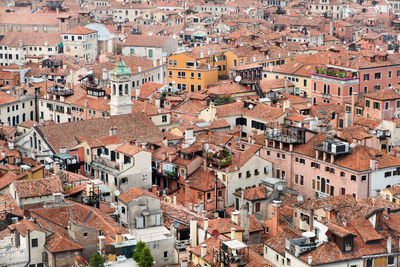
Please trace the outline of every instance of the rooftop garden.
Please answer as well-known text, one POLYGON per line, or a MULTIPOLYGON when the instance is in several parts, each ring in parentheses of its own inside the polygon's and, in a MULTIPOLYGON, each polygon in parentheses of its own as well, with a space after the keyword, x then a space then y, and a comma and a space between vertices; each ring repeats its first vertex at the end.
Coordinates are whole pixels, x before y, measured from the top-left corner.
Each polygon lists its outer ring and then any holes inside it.
POLYGON ((229 150, 225 149, 224 149, 214 153, 207 153, 207 157, 210 162, 215 165, 222 167, 228 166, 231 162, 231 154, 229 150))
POLYGON ((321 67, 317 67, 315 71, 316 74, 324 75, 332 77, 341 78, 348 78, 347 74, 346 72, 332 69, 329 69, 321 67))

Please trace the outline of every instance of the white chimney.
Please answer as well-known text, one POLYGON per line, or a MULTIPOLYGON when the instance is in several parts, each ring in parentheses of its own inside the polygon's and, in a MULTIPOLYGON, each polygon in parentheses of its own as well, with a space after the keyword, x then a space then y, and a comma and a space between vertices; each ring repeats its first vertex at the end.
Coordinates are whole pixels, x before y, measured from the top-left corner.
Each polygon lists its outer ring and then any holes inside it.
POLYGON ((231 232, 230 236, 231 240, 236 239, 235 236, 235 234, 236 230, 235 232, 236 229, 232 227, 231 229, 230 227, 231 232))
POLYGON ((389 253, 389 255, 392 251, 392 238, 390 235, 387 239, 387 253, 389 253))
POLYGON ((108 70, 105 68, 103 68, 102 75, 102 79, 104 80, 108 80, 108 70))
POLYGON ((138 71, 139 73, 142 72, 142 68, 140 64, 138 67, 138 71))
POLYGON ((207 254, 207 245, 206 244, 202 244, 201 247, 201 258, 204 258, 207 254))
POLYGON ((313 260, 312 256, 308 256, 308 264, 311 265, 313 261, 313 260))
POLYGON ((204 51, 200 51, 200 58, 204 58, 204 51))

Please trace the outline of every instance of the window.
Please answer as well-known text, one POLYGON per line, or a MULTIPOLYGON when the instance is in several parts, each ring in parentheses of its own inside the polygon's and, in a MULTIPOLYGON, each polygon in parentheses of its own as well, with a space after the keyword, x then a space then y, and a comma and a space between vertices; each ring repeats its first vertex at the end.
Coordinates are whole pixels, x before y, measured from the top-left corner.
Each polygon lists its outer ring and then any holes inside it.
POLYGON ((211 200, 211 193, 209 192, 207 192, 207 200, 211 200))
POLYGON ((122 206, 121 211, 124 215, 126 212, 126 211, 125 207, 123 207, 122 206))
POLYGON ((389 71, 388 74, 388 78, 392 78, 392 71, 389 71))
POLYGON ((388 259, 387 264, 390 265, 394 265, 394 257, 395 256, 392 255, 388 256, 388 259))
POLYGON ((305 159, 300 158, 299 161, 299 163, 304 164, 305 164, 305 159))
POLYGON ((345 172, 341 171, 340 173, 340 177, 345 177, 345 172))
POLYGON ((351 175, 351 181, 356 181, 356 176, 355 175, 351 175))
POLYGON ((201 73, 198 73, 197 78, 200 79, 201 79, 201 73))
POLYGON ((369 74, 364 74, 364 81, 368 81, 369 79, 369 74))
POLYGON ((370 258, 368 259, 367 259, 366 263, 366 267, 373 267, 373 260, 374 259, 370 258))
POLYGON ((374 74, 375 79, 381 79, 381 72, 378 72, 374 74))
POLYGON ((167 115, 162 115, 162 122, 167 122, 167 115))
POLYGON ((247 178, 251 177, 251 173, 252 172, 248 171, 246 173, 246 178, 247 178))
POLYGON ((389 105, 390 107, 389 103, 390 104, 389 102, 385 102, 384 104, 384 108, 385 110, 389 110, 389 105))
POLYGON ((256 202, 258 203, 255 203, 255 212, 260 212, 260 207, 261 203, 260 202, 256 202))
POLYGON ((365 105, 367 106, 365 107, 370 107, 370 100, 366 100, 365 105))
POLYGON ((366 175, 362 175, 361 177, 361 181, 366 181, 367 180, 367 176, 366 175))
POLYGON ((386 172, 385 171, 384 177, 386 178, 391 176, 392 174, 392 172, 390 171, 386 172))
POLYGON ((148 56, 149 58, 153 58, 153 51, 154 50, 150 49, 148 51, 148 56))
POLYGON ((380 103, 378 102, 373 102, 373 109, 375 109, 379 110, 380 108, 380 103))
POLYGON ((257 169, 254 170, 254 174, 255 176, 259 175, 259 170, 257 169))
POLYGON ((164 251, 164 259, 168 259, 169 257, 169 252, 168 251, 164 251))
POLYGON ((88 233, 86 232, 85 233, 84 231, 83 236, 85 239, 88 235, 88 233))
POLYGON ((38 247, 38 238, 33 238, 31 241, 31 246, 34 247, 38 247))

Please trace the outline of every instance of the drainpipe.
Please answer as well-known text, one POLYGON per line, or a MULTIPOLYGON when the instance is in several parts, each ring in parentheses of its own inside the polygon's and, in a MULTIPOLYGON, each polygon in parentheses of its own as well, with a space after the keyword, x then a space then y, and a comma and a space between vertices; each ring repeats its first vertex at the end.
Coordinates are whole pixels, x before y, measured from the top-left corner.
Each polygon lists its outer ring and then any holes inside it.
POLYGON ((26 267, 30 264, 31 260, 31 251, 30 247, 31 245, 30 235, 30 231, 31 230, 27 229, 28 233, 28 256, 29 256, 27 264, 24 266, 26 267))

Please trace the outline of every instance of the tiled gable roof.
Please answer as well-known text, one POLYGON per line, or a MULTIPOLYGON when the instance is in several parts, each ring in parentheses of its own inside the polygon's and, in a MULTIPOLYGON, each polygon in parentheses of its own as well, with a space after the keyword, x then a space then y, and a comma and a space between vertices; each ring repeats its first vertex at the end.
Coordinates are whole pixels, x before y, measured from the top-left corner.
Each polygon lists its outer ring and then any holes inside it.
POLYGON ((51 195, 55 193, 59 193, 63 192, 63 188, 59 177, 53 177, 45 178, 33 180, 25 180, 15 181, 14 184, 15 190, 17 194, 18 198, 22 199, 25 198, 30 198, 34 197, 47 196, 51 195))
POLYGON ((119 200, 127 204, 133 200, 136 199, 141 196, 144 195, 149 196, 147 197, 157 198, 157 196, 152 193, 149 192, 138 188, 133 187, 126 191, 119 196, 118 197, 119 200))
POLYGON ((135 140, 142 142, 147 142, 154 143, 162 140, 162 136, 161 132, 145 114, 139 113, 133 113, 129 114, 113 116, 109 118, 102 118, 87 120, 83 120, 72 122, 36 127, 39 133, 41 133, 57 154, 59 152, 60 148, 65 147, 69 150, 79 144, 76 138, 78 136, 89 136, 92 138, 104 138, 109 136, 111 128, 116 128, 117 132, 115 136, 122 141, 129 142, 135 140))
POLYGON ((83 249, 83 246, 76 242, 75 242, 69 238, 58 233, 54 233, 46 238, 46 242, 45 247, 52 253, 62 252, 75 250, 79 250, 83 249))

